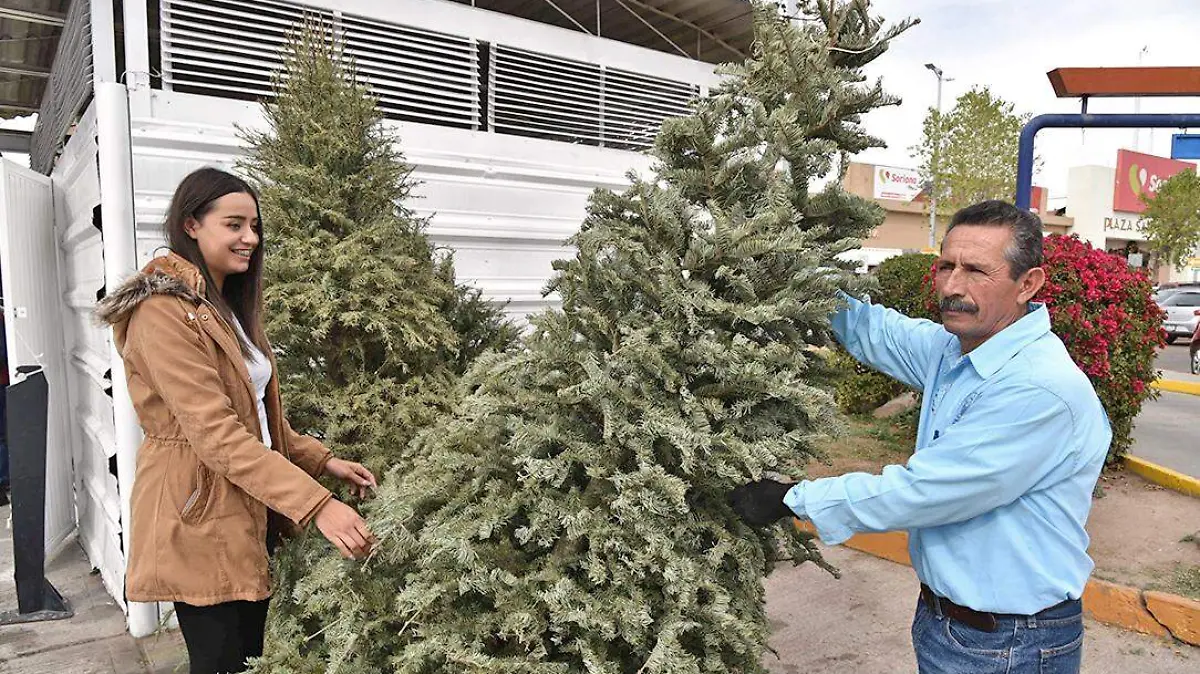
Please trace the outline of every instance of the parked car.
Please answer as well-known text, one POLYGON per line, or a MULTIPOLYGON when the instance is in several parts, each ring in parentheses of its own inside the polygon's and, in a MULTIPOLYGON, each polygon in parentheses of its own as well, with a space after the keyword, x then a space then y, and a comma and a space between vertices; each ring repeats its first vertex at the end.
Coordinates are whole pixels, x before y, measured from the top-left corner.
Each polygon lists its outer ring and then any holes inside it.
POLYGON ((1158 304, 1167 314, 1164 320, 1163 327, 1167 334, 1167 343, 1172 344, 1180 337, 1190 337, 1195 332, 1200 321, 1200 289, 1186 288, 1174 293, 1158 304))
POLYGON ((1190 370, 1193 375, 1200 375, 1200 324, 1193 334, 1190 343, 1190 370))
POLYGON ((1162 288, 1155 291, 1153 295, 1153 300, 1160 305, 1168 298, 1180 291, 1178 288, 1162 288))
POLYGON ((1171 296, 1179 292, 1191 290, 1200 291, 1200 282, 1165 282, 1153 287, 1153 298, 1156 303, 1161 304, 1171 296))

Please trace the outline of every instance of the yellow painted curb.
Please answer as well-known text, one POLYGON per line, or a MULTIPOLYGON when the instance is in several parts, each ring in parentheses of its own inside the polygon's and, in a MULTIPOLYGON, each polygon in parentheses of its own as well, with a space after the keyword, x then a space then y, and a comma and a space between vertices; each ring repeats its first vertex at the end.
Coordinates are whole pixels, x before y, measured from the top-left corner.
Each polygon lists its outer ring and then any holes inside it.
POLYGON ((1150 613, 1177 638, 1182 641, 1195 645, 1200 645, 1200 602, 1174 595, 1153 591, 1147 591, 1144 595, 1146 606, 1150 613))
MULTIPOLYGON (((1172 636, 1189 644, 1200 646, 1200 602, 1165 593, 1141 590, 1091 578, 1085 588, 1082 599, 1085 613, 1097 621, 1132 631, 1163 637, 1172 636)), ((900 564, 911 566, 908 550, 908 537, 906 532, 898 531, 872 534, 857 534, 843 544, 847 547, 900 564)), ((796 520, 797 529, 816 534, 815 529, 810 522, 796 520)))
POLYGON ((1166 379, 1157 379, 1150 384, 1160 390, 1193 395, 1200 395, 1200 382, 1183 381, 1166 379))
MULTIPOLYGON (((894 532, 856 534, 842 545, 846 547, 870 554, 874 556, 906 566, 911 566, 911 561, 908 551, 908 537, 906 532, 898 531, 894 532)), ((814 526, 808 521, 796 520, 797 528, 815 535, 816 531, 814 526)))
POLYGON ((1125 467, 1134 473, 1158 485, 1195 497, 1200 497, 1200 479, 1189 476, 1132 455, 1126 455, 1123 459, 1125 467))
POLYGON ((1141 590, 1091 578, 1086 585, 1082 599, 1085 613, 1097 621, 1140 633, 1163 637, 1169 636, 1169 632, 1144 605, 1141 590))

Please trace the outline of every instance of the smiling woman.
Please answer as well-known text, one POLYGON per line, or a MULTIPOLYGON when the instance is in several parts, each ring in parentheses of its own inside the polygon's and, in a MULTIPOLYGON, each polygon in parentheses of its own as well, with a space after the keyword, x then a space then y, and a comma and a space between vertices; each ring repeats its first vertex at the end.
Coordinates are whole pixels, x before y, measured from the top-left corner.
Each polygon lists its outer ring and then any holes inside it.
POLYGON ((154 260, 100 304, 98 316, 113 326, 134 406, 147 440, 139 450, 131 500, 132 520, 125 591, 130 602, 172 601, 188 648, 191 674, 244 671, 246 658, 261 656, 270 584, 268 555, 282 534, 312 522, 347 557, 365 556, 375 539, 355 510, 337 500, 315 479, 323 474, 345 481, 361 497, 376 484, 373 474, 357 463, 336 459, 318 440, 295 433, 284 417, 280 399, 278 369, 261 323, 263 248, 257 195, 244 180, 213 167, 191 172, 177 188, 164 225, 171 252, 154 260))
POLYGON ((253 253, 258 249, 261 239, 261 230, 256 199, 249 192, 227 194, 212 203, 208 212, 199 217, 189 218, 184 226, 187 235, 196 241, 203 255, 218 289, 222 289, 226 276, 249 272, 253 253))
POLYGON ((248 354, 253 347, 265 352, 268 348, 261 317, 263 262, 262 233, 257 192, 241 178, 215 168, 202 168, 192 173, 182 181, 173 198, 164 223, 164 233, 171 250, 195 266, 204 281, 204 295, 230 326, 237 322, 243 327, 246 337, 238 336, 243 354, 248 354))

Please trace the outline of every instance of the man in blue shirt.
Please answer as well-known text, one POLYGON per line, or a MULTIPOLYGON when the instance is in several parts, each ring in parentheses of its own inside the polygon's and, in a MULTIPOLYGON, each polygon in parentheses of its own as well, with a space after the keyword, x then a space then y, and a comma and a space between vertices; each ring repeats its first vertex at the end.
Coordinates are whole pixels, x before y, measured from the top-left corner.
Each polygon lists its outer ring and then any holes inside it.
POLYGON ((764 479, 738 488, 730 497, 737 513, 752 525, 764 525, 790 515, 811 520, 825 544, 841 544, 854 533, 908 529, 911 556, 922 589, 911 633, 921 674, 1079 672, 1083 631, 1080 598, 1093 564, 1086 551, 1089 541, 1084 526, 1112 435, 1107 417, 1090 383, 1052 331, 1046 306, 1030 302, 1046 280, 1042 264, 1042 226, 1038 217, 1001 201, 987 201, 957 212, 950 223, 935 270, 943 324, 908 318, 894 311, 850 298, 832 320, 835 336, 856 359, 924 392, 915 453, 906 465, 887 466, 880 475, 855 473, 791 485, 764 479))

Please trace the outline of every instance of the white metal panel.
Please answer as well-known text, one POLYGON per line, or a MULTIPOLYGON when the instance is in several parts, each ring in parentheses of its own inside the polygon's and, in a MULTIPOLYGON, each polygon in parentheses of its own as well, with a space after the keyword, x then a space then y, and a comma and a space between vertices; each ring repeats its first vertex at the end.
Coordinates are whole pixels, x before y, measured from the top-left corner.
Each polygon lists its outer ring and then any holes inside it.
MULTIPOLYGON (((611 39, 584 34, 579 32, 500 13, 437 0, 302 0, 306 6, 373 17, 381 21, 464 36, 478 41, 502 44, 512 47, 695 84, 705 87, 716 84, 719 79, 712 64, 611 39)), ((546 0, 527 0, 545 4, 546 0)))
POLYGON ((271 95, 273 73, 282 68, 282 51, 288 35, 307 17, 320 20, 342 35, 346 54, 355 59, 357 74, 379 100, 380 109, 391 117, 471 128, 480 125, 479 58, 477 42, 466 37, 393 23, 337 10, 320 10, 295 3, 260 0, 253 3, 229 0, 161 0, 163 85, 178 91, 242 98, 271 95))
POLYGON ((18 366, 42 365, 49 385, 46 457, 47 467, 45 549, 55 551, 74 529, 75 521, 71 473, 71 437, 68 422, 71 406, 67 385, 58 256, 54 224, 51 179, 7 160, 0 160, 0 271, 3 281, 5 322, 10 376, 14 381, 18 366))
MULTIPOLYGON (((455 250, 458 279, 479 286, 489 298, 508 303, 509 314, 523 316, 554 304, 554 298, 543 298, 540 292, 552 274, 551 261, 573 254, 562 242, 577 231, 584 217, 588 195, 597 187, 620 189, 627 185, 628 170, 646 171, 650 158, 632 152, 413 123, 393 123, 401 138, 401 147, 421 183, 410 206, 431 219, 428 231, 435 243, 455 250)), ((231 168, 242 149, 233 124, 259 129, 264 122, 256 104, 161 91, 152 100, 155 118, 132 120, 139 262, 147 261, 163 243, 161 224, 174 187, 188 172, 206 164, 231 168)))
POLYGON ((58 160, 53 173, 55 213, 58 224, 62 285, 65 299, 64 338, 68 360, 67 377, 74 407, 70 420, 74 439, 74 482, 80 542, 112 595, 121 601, 125 566, 121 546, 120 504, 117 480, 111 469, 116 450, 113 428, 113 413, 108 356, 110 332, 91 321, 91 311, 104 287, 104 263, 101 234, 93 217, 101 198, 98 178, 96 112, 94 104, 85 113, 58 160))
POLYGON ((661 124, 668 117, 685 115, 701 89, 698 85, 492 43, 489 76, 489 127, 497 132, 640 151, 650 147, 661 124))
POLYGON ((326 9, 280 0, 262 0, 250 3, 231 0, 162 0, 162 55, 164 87, 175 91, 244 99, 271 95, 273 73, 283 67, 281 53, 288 35, 305 17, 317 17, 341 36, 347 55, 355 59, 357 73, 379 99, 380 108, 388 118, 624 149, 643 150, 649 147, 664 118, 686 114, 692 101, 713 78, 711 65, 698 69, 688 59, 654 59, 651 52, 608 40, 604 46, 625 54, 630 48, 645 53, 628 69, 629 61, 596 49, 586 36, 494 13, 430 2, 409 3, 415 11, 396 23, 376 17, 385 7, 375 2, 362 16, 343 3, 326 9), (440 24, 423 16, 427 11, 444 19, 440 24), (495 23, 509 26, 513 32, 497 33, 495 23), (481 69, 481 50, 487 53, 486 68, 481 69), (559 39, 530 40, 530 35, 559 39))

